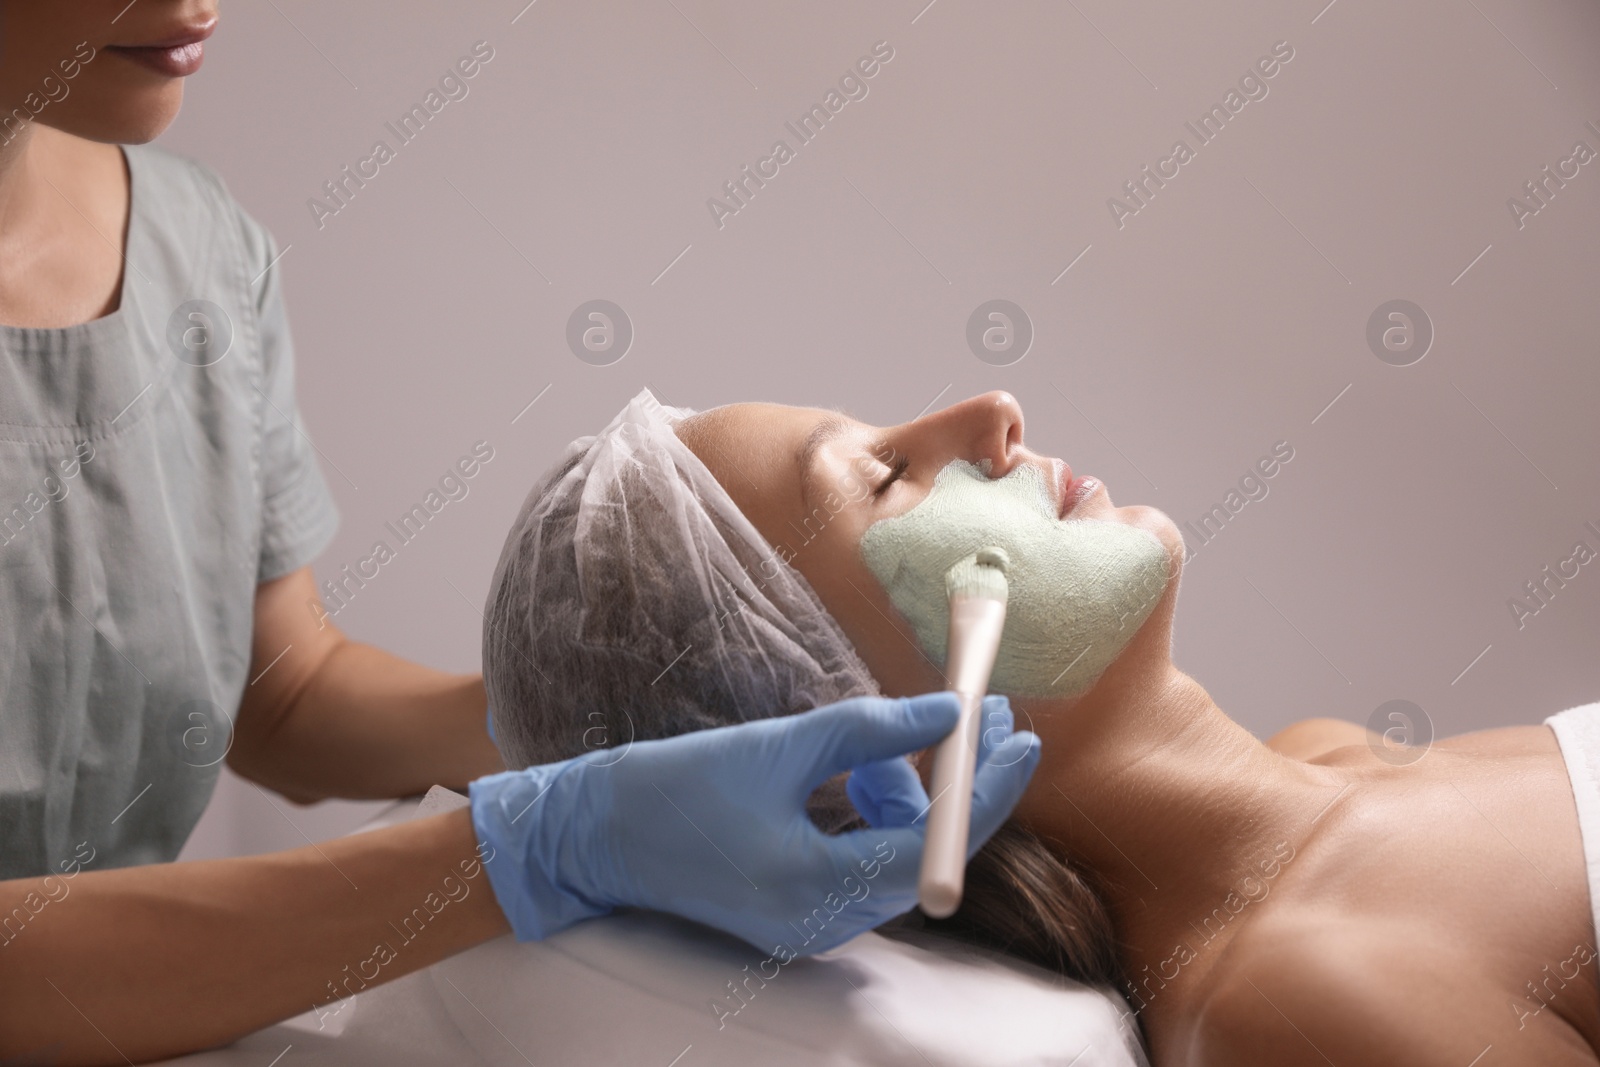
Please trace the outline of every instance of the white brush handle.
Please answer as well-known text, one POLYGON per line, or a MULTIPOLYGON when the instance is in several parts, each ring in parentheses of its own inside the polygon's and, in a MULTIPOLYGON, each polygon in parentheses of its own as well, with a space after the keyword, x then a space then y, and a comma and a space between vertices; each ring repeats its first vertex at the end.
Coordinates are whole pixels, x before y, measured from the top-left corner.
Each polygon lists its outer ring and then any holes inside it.
POLYGON ((981 707, 998 649, 1006 611, 1004 602, 984 597, 956 596, 950 602, 951 615, 946 670, 947 679, 961 702, 960 718, 954 730, 936 747, 931 777, 930 801, 919 884, 919 904, 924 913, 938 919, 954 914, 962 897, 970 826, 972 791, 981 725, 981 707))

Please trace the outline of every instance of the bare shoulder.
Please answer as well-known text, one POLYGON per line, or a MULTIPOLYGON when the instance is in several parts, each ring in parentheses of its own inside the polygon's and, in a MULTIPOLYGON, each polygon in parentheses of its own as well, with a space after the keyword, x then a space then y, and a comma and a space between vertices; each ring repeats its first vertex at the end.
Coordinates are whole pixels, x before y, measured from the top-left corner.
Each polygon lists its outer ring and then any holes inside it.
POLYGON ((1359 745, 1381 744, 1380 736, 1356 723, 1330 718, 1313 718, 1295 722, 1279 731, 1264 742, 1269 749, 1291 758, 1307 762, 1315 761, 1338 749, 1359 745))
POLYGON ((1468 755, 1499 757, 1535 757, 1553 755, 1559 757, 1560 749, 1554 732, 1548 725, 1536 724, 1485 729, 1443 738, 1436 745, 1444 750, 1459 752, 1468 755))
POLYGON ((1482 1051, 1484 1043, 1472 1037, 1472 1027, 1453 1028, 1445 1022, 1452 1009, 1440 986, 1440 974, 1459 973, 1464 962, 1455 946, 1419 944, 1414 930, 1398 930, 1370 917, 1358 924, 1346 918, 1303 913, 1258 923, 1240 933, 1212 974, 1212 987, 1194 1014, 1185 1067, 1228 1067, 1243 1063, 1269 1063, 1283 1067, 1403 1063, 1411 1067, 1462 1067, 1482 1051))
POLYGON ((1257 962, 1219 978, 1195 1022, 1188 1067, 1229 1067, 1250 1062, 1288 1067, 1319 1067, 1328 1063, 1347 1064, 1405 1063, 1414 1067, 1460 1067, 1472 1058, 1448 1055, 1420 1036, 1414 1024, 1392 1013, 1391 1006, 1369 1001, 1362 983, 1321 956, 1309 955, 1297 958, 1286 955, 1274 963, 1257 962))
MULTIPOLYGON (((1349 766, 1370 763, 1374 754, 1398 751, 1397 746, 1414 744, 1418 740, 1410 735, 1415 725, 1410 723, 1384 734, 1352 722, 1329 718, 1315 718, 1295 722, 1268 738, 1264 743, 1271 750, 1302 762, 1349 766)), ((1485 729, 1431 741, 1432 747, 1465 755, 1497 758, 1540 757, 1559 752, 1553 731, 1546 725, 1536 724, 1485 729)))

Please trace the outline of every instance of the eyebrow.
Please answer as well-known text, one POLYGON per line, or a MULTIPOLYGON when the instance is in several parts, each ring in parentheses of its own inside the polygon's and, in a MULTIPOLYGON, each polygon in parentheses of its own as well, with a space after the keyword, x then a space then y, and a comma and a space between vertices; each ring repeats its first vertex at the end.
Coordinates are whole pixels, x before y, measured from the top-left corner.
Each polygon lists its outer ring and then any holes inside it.
POLYGON ((814 476, 814 466, 817 454, 827 443, 841 436, 849 430, 849 422, 836 415, 830 415, 819 421, 807 434, 795 451, 795 462, 803 499, 809 504, 811 497, 811 489, 814 476))

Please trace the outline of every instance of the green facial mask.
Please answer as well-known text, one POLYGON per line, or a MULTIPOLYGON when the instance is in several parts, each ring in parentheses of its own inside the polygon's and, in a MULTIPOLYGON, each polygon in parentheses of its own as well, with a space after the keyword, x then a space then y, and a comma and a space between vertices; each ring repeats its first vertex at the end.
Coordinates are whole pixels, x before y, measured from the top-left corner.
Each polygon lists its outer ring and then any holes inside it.
POLYGON ((1007 616, 990 687, 994 692, 1033 697, 1067 697, 1085 692, 1120 653, 1155 606, 1168 581, 1169 561, 1165 546, 1147 530, 1109 521, 1056 517, 1056 504, 1038 467, 1023 464, 1000 479, 990 479, 977 465, 957 460, 938 472, 929 495, 907 513, 872 524, 862 538, 861 548, 866 565, 888 593, 894 607, 912 623, 923 650, 937 665, 945 662, 950 616, 945 574, 955 564, 988 545, 1002 548, 1009 555, 1007 616))

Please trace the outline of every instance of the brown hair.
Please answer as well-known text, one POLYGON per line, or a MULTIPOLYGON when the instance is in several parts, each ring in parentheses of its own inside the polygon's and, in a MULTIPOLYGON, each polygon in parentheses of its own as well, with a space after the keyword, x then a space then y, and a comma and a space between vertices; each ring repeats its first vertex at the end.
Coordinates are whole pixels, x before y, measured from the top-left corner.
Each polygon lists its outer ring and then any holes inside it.
MULTIPOLYGON (((1003 823, 967 865, 962 902, 955 913, 945 920, 923 919, 925 928, 1017 957, 1085 984, 1119 986, 1121 974, 1115 951, 1115 940, 1111 918, 1090 872, 1068 861, 1014 818, 1003 823)), ((813 822, 826 832, 842 832, 867 826, 847 797, 842 776, 825 783, 811 797, 807 807, 813 822)))

